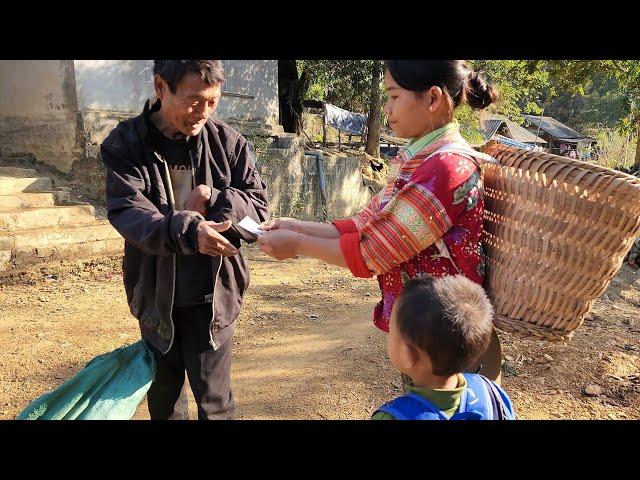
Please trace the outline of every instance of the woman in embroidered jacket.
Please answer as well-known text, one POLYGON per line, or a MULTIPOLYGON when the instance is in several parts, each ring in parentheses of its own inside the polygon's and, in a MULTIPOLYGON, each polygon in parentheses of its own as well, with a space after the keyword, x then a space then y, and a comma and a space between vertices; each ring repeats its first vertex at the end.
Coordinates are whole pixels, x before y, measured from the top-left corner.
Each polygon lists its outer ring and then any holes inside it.
POLYGON ((459 126, 454 117, 454 109, 465 102, 475 109, 482 109, 497 101, 498 93, 463 61, 413 61, 394 60, 385 62, 385 83, 388 95, 385 112, 396 136, 412 139, 391 162, 392 171, 387 186, 374 197, 366 209, 350 218, 338 220, 330 224, 283 218, 271 220, 260 225, 267 232, 258 239, 261 250, 279 260, 299 255, 312 257, 349 269, 356 277, 377 277, 383 297, 374 310, 373 321, 378 328, 387 332, 392 307, 403 287, 403 275, 412 278, 423 275, 440 276, 460 273, 482 285, 485 269, 485 259, 481 242, 483 219, 483 199, 479 163, 487 158, 472 149, 459 133, 459 126))

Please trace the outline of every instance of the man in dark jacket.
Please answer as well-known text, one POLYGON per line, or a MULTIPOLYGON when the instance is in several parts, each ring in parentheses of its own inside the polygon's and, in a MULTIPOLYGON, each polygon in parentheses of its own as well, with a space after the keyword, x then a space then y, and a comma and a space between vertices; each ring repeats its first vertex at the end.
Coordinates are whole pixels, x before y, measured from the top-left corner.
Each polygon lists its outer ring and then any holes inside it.
POLYGON ((106 194, 109 221, 125 239, 123 270, 124 285, 131 312, 139 321, 142 336, 154 352, 157 365, 156 377, 148 393, 148 405, 152 419, 188 419, 188 400, 184 389, 185 369, 198 407, 198 419, 234 418, 235 406, 230 384, 231 340, 244 295, 249 283, 249 270, 240 249, 241 240, 254 243, 256 236, 235 225, 247 215, 259 223, 269 218, 266 188, 258 174, 247 142, 240 134, 221 121, 211 118, 218 104, 224 79, 221 60, 155 60, 154 68, 155 103, 147 102, 141 115, 119 123, 101 145, 101 157, 107 171, 106 194))

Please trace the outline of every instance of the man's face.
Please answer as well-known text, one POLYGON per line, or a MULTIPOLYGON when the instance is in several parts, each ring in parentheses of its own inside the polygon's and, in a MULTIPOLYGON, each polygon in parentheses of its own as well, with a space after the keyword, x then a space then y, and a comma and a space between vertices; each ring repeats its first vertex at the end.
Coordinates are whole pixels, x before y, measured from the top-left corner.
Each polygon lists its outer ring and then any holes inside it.
POLYGON ((171 92, 166 82, 156 74, 154 81, 157 95, 161 102, 161 111, 165 120, 172 126, 175 131, 189 137, 197 135, 203 128, 207 120, 216 111, 221 94, 221 84, 209 85, 203 81, 199 74, 192 72, 188 72, 177 85, 175 94, 171 92))

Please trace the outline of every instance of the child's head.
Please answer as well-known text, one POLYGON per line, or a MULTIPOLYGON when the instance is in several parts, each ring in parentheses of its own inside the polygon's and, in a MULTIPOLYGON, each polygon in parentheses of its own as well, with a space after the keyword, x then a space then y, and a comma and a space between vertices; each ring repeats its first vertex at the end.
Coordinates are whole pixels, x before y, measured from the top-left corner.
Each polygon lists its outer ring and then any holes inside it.
POLYGON ((440 377, 447 377, 465 371, 488 347, 492 331, 493 308, 483 288, 462 275, 455 275, 438 278, 412 279, 405 284, 402 294, 395 303, 392 313, 387 346, 391 362, 397 369, 406 374, 427 373, 440 377))
POLYGON ((464 60, 386 60, 385 65, 385 83, 388 95, 388 99, 385 105, 385 111, 391 127, 397 136, 404 138, 418 137, 451 121, 453 117, 453 109, 466 102, 472 109, 483 109, 498 100, 498 94, 493 85, 488 85, 464 60))

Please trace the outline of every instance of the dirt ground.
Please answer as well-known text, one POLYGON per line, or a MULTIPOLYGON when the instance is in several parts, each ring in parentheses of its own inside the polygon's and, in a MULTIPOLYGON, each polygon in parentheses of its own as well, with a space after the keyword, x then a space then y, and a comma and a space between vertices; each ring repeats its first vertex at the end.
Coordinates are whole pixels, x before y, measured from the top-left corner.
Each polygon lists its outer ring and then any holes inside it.
MULTIPOLYGON (((341 269, 305 258, 277 263, 254 248, 247 248, 252 280, 234 340, 232 381, 239 419, 367 419, 376 407, 400 393, 400 379, 386 357, 385 335, 373 326, 370 313, 379 295, 375 279, 354 279, 341 269)), ((75 262, 40 269, 12 278, 4 278, 0 287, 0 419, 12 419, 34 398, 56 387, 76 373, 93 357, 139 339, 138 328, 126 305, 119 258, 99 261, 75 262)), ((569 342, 563 345, 527 340, 500 332, 505 358, 503 381, 520 419, 640 419, 640 274, 625 266, 595 305, 591 314, 569 342), (601 387, 602 394, 588 397, 583 390, 591 384, 601 387)), ((149 419, 145 401, 141 403, 134 419, 149 419)), ((195 404, 191 401, 192 418, 195 418, 195 404)))

